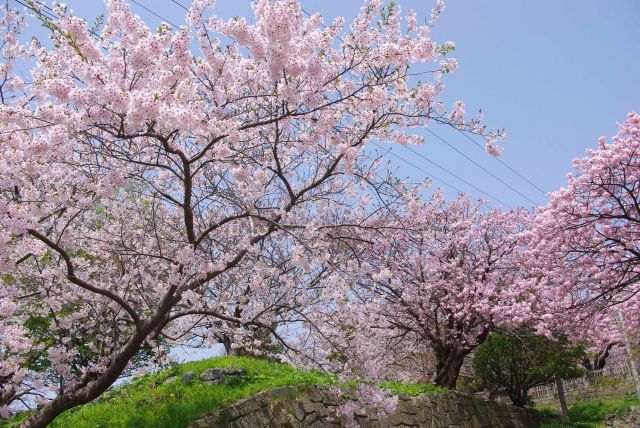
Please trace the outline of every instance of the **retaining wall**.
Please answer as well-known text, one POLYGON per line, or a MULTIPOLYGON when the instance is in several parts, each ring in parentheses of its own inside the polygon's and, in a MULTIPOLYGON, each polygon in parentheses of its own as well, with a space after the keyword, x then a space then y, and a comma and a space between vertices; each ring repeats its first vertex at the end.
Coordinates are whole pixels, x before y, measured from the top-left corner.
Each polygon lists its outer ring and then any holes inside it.
MULTIPOLYGON (((554 418, 550 417, 531 409, 523 409, 510 405, 487 401, 456 392, 449 392, 441 394, 422 394, 415 397, 400 395, 396 412, 380 420, 365 414, 356 415, 356 419, 361 428, 383 428, 396 427, 411 428, 424 427, 441 428, 535 428, 544 423, 557 422, 554 418)), ((299 387, 282 387, 259 393, 213 413, 192 424, 190 428, 236 428, 275 427, 299 428, 306 427, 315 428, 344 426, 344 421, 332 419, 332 412, 337 406, 345 402, 345 398, 330 392, 327 386, 318 385, 299 387)))

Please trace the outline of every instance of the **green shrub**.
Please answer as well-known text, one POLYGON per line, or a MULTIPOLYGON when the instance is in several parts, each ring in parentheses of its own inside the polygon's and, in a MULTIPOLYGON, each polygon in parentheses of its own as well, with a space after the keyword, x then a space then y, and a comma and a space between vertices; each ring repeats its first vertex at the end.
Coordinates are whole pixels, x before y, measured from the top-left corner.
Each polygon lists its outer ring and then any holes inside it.
POLYGON ((539 407, 535 407, 535 410, 546 415, 552 416, 556 416, 560 415, 559 411, 554 407, 550 406, 543 406, 539 407))
POLYGON ((504 393, 509 397, 514 405, 522 407, 533 403, 528 391, 533 387, 554 382, 558 379, 569 379, 578 377, 583 373, 577 366, 578 359, 584 353, 581 347, 572 348, 565 343, 566 341, 554 340, 535 334, 525 327, 508 333, 493 333, 476 349, 472 365, 477 376, 491 390, 504 393))
MULTIPOLYGON (((625 414, 630 406, 640 405, 640 401, 634 398, 628 398, 619 400, 603 399, 599 399, 582 402, 578 402, 569 407, 569 413, 570 421, 566 424, 551 424, 545 425, 540 428, 601 428, 605 417, 610 414, 617 414, 621 415, 625 414)), ((546 413, 548 410, 541 410, 546 413)))
POLYGON ((617 400, 607 399, 600 399, 583 402, 578 402, 572 405, 569 409, 569 413, 571 421, 580 422, 600 422, 604 420, 605 416, 613 413, 620 414, 624 414, 630 406, 636 405, 640 404, 639 400, 632 398, 628 398, 617 400))

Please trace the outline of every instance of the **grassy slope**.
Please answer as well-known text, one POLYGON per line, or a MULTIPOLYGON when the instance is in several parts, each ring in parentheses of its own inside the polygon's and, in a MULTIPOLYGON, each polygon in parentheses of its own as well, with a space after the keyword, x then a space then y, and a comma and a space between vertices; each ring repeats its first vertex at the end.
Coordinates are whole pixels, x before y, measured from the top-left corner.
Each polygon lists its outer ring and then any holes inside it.
MULTIPOLYGON (((58 417, 51 426, 57 428, 123 428, 184 427, 197 418, 218 408, 263 390, 286 385, 319 384, 335 383, 335 379, 319 372, 298 370, 286 365, 249 358, 239 357, 219 357, 210 359, 186 363, 156 374, 138 378, 130 384, 112 389, 94 402, 71 410, 58 417), (199 376, 202 371, 211 367, 230 367, 248 370, 248 375, 228 385, 206 385, 200 381, 199 376), (190 384, 184 385, 180 380, 180 375, 192 370, 197 375, 190 384), (168 377, 178 375, 178 381, 168 384, 163 383, 168 377)), ((410 385, 393 382, 382 385, 395 392, 413 395, 425 392, 437 392, 441 390, 429 384, 410 385)), ((18 418, 12 422, 0 423, 0 427, 10 427, 16 425, 18 418)))
MULTIPOLYGON (((604 426, 603 423, 605 416, 615 413, 622 414, 631 406, 635 406, 640 405, 640 401, 634 398, 629 398, 620 400, 600 399, 583 402, 578 402, 569 407, 569 412, 570 422, 566 424, 545 425, 544 428, 599 428, 604 426)), ((554 408, 556 414, 557 412, 554 408)))

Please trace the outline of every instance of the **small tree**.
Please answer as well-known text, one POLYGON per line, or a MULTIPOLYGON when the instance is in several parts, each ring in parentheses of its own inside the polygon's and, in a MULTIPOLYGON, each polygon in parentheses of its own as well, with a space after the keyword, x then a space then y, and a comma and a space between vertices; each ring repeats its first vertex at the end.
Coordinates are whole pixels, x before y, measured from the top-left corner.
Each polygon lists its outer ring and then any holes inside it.
POLYGON ((493 390, 507 394, 514 405, 521 407, 531 403, 531 399, 528 393, 532 387, 555 382, 559 379, 568 379, 579 377, 582 371, 577 365, 583 353, 582 347, 567 347, 565 340, 552 340, 546 337, 533 334, 529 330, 518 331, 514 334, 493 333, 478 347, 473 360, 473 367, 476 374, 493 390))

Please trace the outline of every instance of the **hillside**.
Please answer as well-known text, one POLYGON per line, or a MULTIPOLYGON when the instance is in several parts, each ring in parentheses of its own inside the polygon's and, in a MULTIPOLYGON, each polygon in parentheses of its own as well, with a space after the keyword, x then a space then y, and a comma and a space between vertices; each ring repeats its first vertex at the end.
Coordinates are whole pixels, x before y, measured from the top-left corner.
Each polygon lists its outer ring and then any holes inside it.
MULTIPOLYGON (((183 428, 201 416, 238 400, 268 389, 287 386, 336 383, 335 378, 316 371, 303 371, 284 364, 244 357, 219 357, 181 364, 155 374, 140 377, 125 385, 113 388, 92 403, 73 409, 59 416, 50 426, 57 428, 95 428, 105 427, 183 428), (210 385, 200 380, 200 374, 208 368, 232 368, 246 370, 247 374, 237 378, 229 378, 227 385, 210 385), (187 372, 194 372, 195 376, 189 382, 183 383, 180 378, 187 372), (175 381, 164 383, 175 376, 175 381)), ((442 391, 430 384, 410 384, 390 383, 385 386, 394 391, 414 395, 424 392, 442 391)), ((0 424, 2 428, 15 427, 23 417, 18 417, 0 424)))

